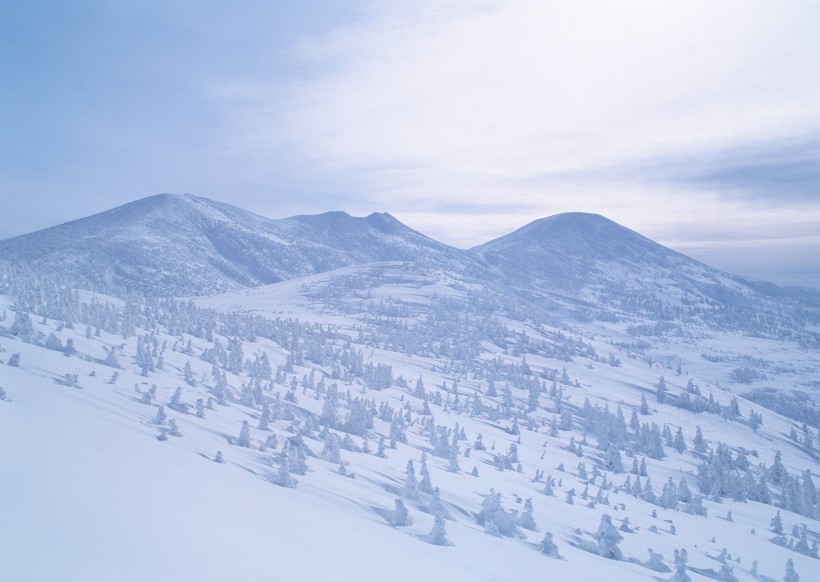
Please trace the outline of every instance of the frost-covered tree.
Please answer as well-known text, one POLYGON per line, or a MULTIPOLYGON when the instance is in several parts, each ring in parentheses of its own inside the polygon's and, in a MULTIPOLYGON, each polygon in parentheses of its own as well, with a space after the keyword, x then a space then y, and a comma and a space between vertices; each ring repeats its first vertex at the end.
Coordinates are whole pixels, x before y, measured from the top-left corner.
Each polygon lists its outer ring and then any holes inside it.
POLYGON ((51 332, 47 338, 44 345, 45 348, 56 351, 63 351, 64 347, 60 339, 52 332, 51 332))
POLYGON ((661 376, 658 383, 656 393, 657 398, 657 402, 661 404, 665 402, 667 395, 667 387, 664 376, 661 376))
POLYGON ((674 449, 680 454, 687 450, 687 448, 684 437, 683 432, 681 427, 678 427, 674 437, 673 444, 674 449))
POLYGON ((549 475, 545 481, 545 485, 542 491, 543 494, 549 496, 553 496, 554 494, 551 475, 550 477, 549 475))
POLYGON ((798 574, 795 570, 793 561, 790 557, 786 564, 786 570, 784 575, 783 582, 799 582, 800 578, 798 574))
POLYGON ((362 400, 357 398, 350 402, 350 409, 344 430, 352 434, 359 436, 364 436, 369 428, 372 426, 372 420, 370 420, 366 405, 362 400))
POLYGON ((246 419, 242 424, 238 438, 236 440, 236 445, 242 447, 250 448, 250 432, 249 425, 246 419))
POLYGON ((183 378, 186 383, 193 387, 197 386, 196 385, 196 381, 194 377, 190 362, 190 360, 186 362, 183 371, 183 378))
POLYGON ((696 425, 696 431, 695 436, 693 440, 693 447, 696 452, 703 453, 707 452, 707 444, 701 429, 700 425, 696 425))
POLYGON ((660 504, 663 508, 670 509, 676 509, 678 502, 677 489, 673 480, 672 477, 669 477, 667 483, 664 484, 660 500, 660 504))
POLYGON ((401 499, 395 499, 395 505, 394 514, 392 520, 392 525, 399 527, 412 525, 413 521, 404 503, 401 499))
POLYGON ((438 545, 451 545, 451 542, 447 538, 445 523, 443 516, 436 515, 433 527, 430 532, 429 537, 430 544, 438 545))
POLYGON ((540 545, 542 553, 550 557, 559 558, 558 548, 553 539, 553 533, 547 532, 544 537, 540 545))
POLYGON ((279 461, 279 467, 277 475, 273 482, 279 486, 287 488, 295 488, 297 484, 297 480, 291 477, 289 470, 291 463, 289 449, 289 447, 285 446, 279 456, 278 463, 279 461))
POLYGON ((686 572, 687 568, 688 556, 687 549, 676 550, 674 552, 674 556, 675 570, 673 575, 670 579, 670 582, 691 582, 691 579, 686 572))
POLYGON ((432 494, 434 493, 431 478, 426 461, 426 454, 423 453, 421 460, 421 465, 419 473, 420 475, 420 480, 417 487, 418 491, 425 493, 432 494))
POLYGON ((623 538, 612 523, 611 518, 608 514, 604 514, 601 519, 598 530, 594 536, 598 543, 596 549, 598 555, 611 559, 619 560, 623 558, 623 555, 619 545, 623 538))
POLYGON ((436 487, 433 492, 431 501, 427 507, 427 512, 433 515, 439 516, 439 515, 445 519, 452 520, 452 517, 444 505, 440 498, 440 492, 438 487, 436 487))
POLYGON ((413 461, 409 460, 407 463, 405 472, 406 474, 403 497, 410 499, 418 499, 418 483, 417 483, 413 461))
POLYGON ((619 450, 614 444, 611 444, 605 453, 603 462, 604 464, 604 468, 613 472, 614 473, 623 473, 624 470, 619 450))
POLYGON ((267 405, 263 405, 262 410, 257 427, 258 430, 269 431, 269 424, 271 420, 270 410, 267 405))
POLYGON ((641 399, 640 409, 640 413, 643 415, 649 415, 650 411, 647 400, 646 399, 645 394, 642 394, 641 399))
POLYGON ((203 399, 199 398, 196 402, 196 410, 195 415, 199 418, 204 418, 204 404, 203 399))
POLYGON ((684 477, 681 477, 676 490, 678 500, 683 503, 689 503, 692 499, 692 494, 684 477))
POLYGON ((320 425, 333 429, 338 428, 340 422, 338 408, 339 408, 337 391, 332 387, 324 401, 322 411, 318 421, 320 425))
POLYGON ((17 303, 14 308, 15 314, 14 321, 10 329, 10 333, 24 342, 31 343, 33 339, 34 331, 30 315, 17 303))
POLYGON ((477 523, 480 525, 484 525, 487 520, 492 518, 494 513, 502 509, 501 507, 500 494, 495 493, 494 489, 491 488, 489 494, 484 497, 481 509, 477 516, 477 523))
POLYGON ((322 453, 322 457, 329 462, 334 463, 339 463, 341 460, 341 447, 339 438, 336 434, 329 431, 326 431, 324 438, 324 447, 322 453))
POLYGON ((164 426, 166 422, 167 418, 165 410, 163 405, 160 406, 154 419, 153 418, 153 423, 159 426, 164 426))
POLYGON ((448 467, 448 472, 459 473, 461 470, 458 461, 458 453, 456 447, 451 447, 449 458, 448 467))
POLYGON ((774 460, 771 467, 769 468, 768 475, 770 481, 776 485, 780 486, 784 485, 788 476, 788 472, 782 462, 782 453, 778 450, 775 454, 774 460))
POLYGON ((525 529, 532 531, 538 531, 538 528, 533 516, 533 508, 532 499, 527 499, 524 504, 524 510, 517 519, 516 524, 517 525, 525 529))
POLYGON ((177 437, 181 437, 182 435, 179 430, 175 419, 171 418, 168 422, 168 434, 177 437))
POLYGON ((799 531, 799 540, 795 543, 794 547, 794 551, 806 555, 810 555, 810 548, 808 543, 807 534, 807 526, 803 523, 799 531))

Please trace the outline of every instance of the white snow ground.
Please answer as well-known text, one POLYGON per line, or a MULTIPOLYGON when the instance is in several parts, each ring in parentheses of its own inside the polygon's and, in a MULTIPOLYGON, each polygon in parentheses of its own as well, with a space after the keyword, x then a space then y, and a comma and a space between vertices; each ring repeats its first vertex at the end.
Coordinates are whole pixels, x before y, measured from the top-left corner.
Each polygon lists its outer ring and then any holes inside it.
MULTIPOLYGON (((733 421, 705 412, 697 414, 655 401, 655 386, 662 375, 675 395, 690 379, 725 405, 747 386, 730 383, 729 373, 746 354, 782 364, 764 383, 783 388, 818 379, 817 354, 795 345, 710 331, 701 338, 660 337, 640 353, 611 343, 630 339, 618 325, 567 328, 475 310, 468 287, 456 280, 392 263, 358 267, 197 301, 201 307, 317 322, 339 334, 328 344, 362 351, 364 362, 388 364, 408 385, 366 390, 361 379, 331 379, 332 358, 320 365, 306 360, 263 394, 270 401, 297 380, 296 404, 284 403, 284 417, 271 423, 269 432, 256 429, 261 408, 238 403, 247 374, 226 374, 234 401, 205 412, 205 419, 167 407, 175 388, 182 387, 181 401, 192 406, 213 388, 212 364, 199 358, 212 341, 155 327, 158 345, 167 342, 162 369, 141 376, 136 360, 137 337, 151 331, 139 327, 126 337, 103 331, 86 339, 86 324, 64 327, 61 321, 31 315, 40 343, 52 332, 63 342, 73 338, 78 354, 71 356, 11 336, 15 297, 1 297, 0 382, 8 398, 0 403, 0 578, 4 580, 464 580, 525 581, 543 579, 669 580, 673 574, 647 568, 650 547, 674 571, 673 550, 687 549, 692 580, 720 579, 720 551, 726 548, 734 577, 748 581, 756 559, 760 578, 780 580, 790 557, 803 581, 820 580, 820 561, 773 543, 769 523, 778 508, 763 503, 704 500, 708 518, 664 508, 616 490, 630 474, 632 459, 622 453, 626 473, 605 472, 614 488, 601 492, 609 499, 588 506, 598 492, 602 477, 588 485, 590 499, 580 499, 588 481, 577 476, 580 461, 590 475, 602 456, 591 433, 582 458, 567 450, 571 436, 578 443, 584 436, 579 410, 585 398, 614 412, 620 404, 627 421, 644 394, 653 413, 639 420, 682 428, 689 450, 681 454, 666 446, 664 460, 645 459, 656 494, 670 476, 677 482, 683 477, 696 493, 698 456, 690 448, 697 424, 713 449, 719 441, 749 452, 751 464, 771 464, 777 449, 790 473, 818 472, 817 461, 788 437, 792 427, 802 434, 802 425, 740 399, 741 420, 733 421), (522 421, 520 438, 510 433, 512 418, 493 419, 457 412, 451 385, 457 380, 461 407, 478 394, 487 408, 501 403, 505 381, 497 381, 498 397, 486 396, 488 380, 467 369, 452 345, 449 354, 412 355, 380 343, 386 324, 409 327, 452 323, 440 309, 466 329, 469 324, 506 326, 510 336, 556 345, 570 337, 594 348, 598 358, 575 355, 569 360, 523 351, 492 337, 476 337, 482 362, 526 363, 546 387, 545 373, 566 369, 572 385, 562 386, 565 407, 572 407, 574 428, 549 437, 557 402, 543 390, 530 431, 522 421), (308 471, 293 489, 277 486, 278 456, 295 425, 292 419, 321 414, 325 397, 300 383, 312 371, 318 380, 409 416, 406 442, 376 457, 379 436, 390 437, 390 423, 377 418, 368 433, 370 453, 341 450, 349 477, 338 474, 339 464, 322 459, 323 441, 306 435, 308 471), (404 499, 414 523, 403 528, 390 525, 395 501, 404 494, 406 462, 413 460, 417 479, 424 450, 432 481, 454 521, 445 522, 449 547, 428 543, 434 517, 425 511, 430 494, 404 499), (412 395, 419 376, 431 396, 438 391, 448 406, 430 405, 436 425, 464 428, 456 473, 448 471, 449 460, 435 456, 421 421, 422 400, 412 395), (491 536, 475 518, 491 489, 500 494, 504 510, 523 512, 523 501, 531 497, 538 532, 518 528, 521 538, 491 536), (623 561, 610 560, 587 551, 604 513, 618 526, 626 516, 636 531, 622 534, 623 561), (516 443, 522 471, 496 469, 493 459, 516 443), (161 403, 183 436, 157 440, 168 429, 152 424, 161 403), (538 551, 545 532, 553 533, 561 558, 551 558, 538 551), (250 423, 251 448, 233 445, 245 419, 250 423), (107 348, 119 346, 119 371, 103 364, 107 348), (755 433, 746 424, 751 409, 763 413, 764 425, 755 433), (536 470, 555 479, 554 496, 546 496, 536 470), (720 349, 728 359, 714 364, 702 358, 701 353, 720 349), (480 433, 488 450, 465 453, 480 433), (197 386, 183 382, 183 368, 190 362, 197 386), (258 450, 271 433, 279 440, 276 449, 258 450), (153 384, 157 387, 153 404, 139 402, 153 384), (609 352, 622 361, 618 368, 605 363, 609 352), (65 374, 77 374, 78 386, 66 386, 65 374), (572 506, 564 500, 571 487, 578 494, 572 506), (7 365, 19 353, 19 368, 7 365), (190 339, 193 354, 182 352, 190 339), (218 450, 226 462, 213 462, 218 450)), ((292 346, 261 338, 241 343, 245 360, 266 352, 274 371, 284 367, 292 346)), ((806 524, 810 543, 820 537, 818 520, 783 510, 786 537, 793 545, 792 526, 806 524)), ((514 408, 527 403, 527 391, 511 388, 514 408)), ((224 348, 230 337, 216 334, 224 348)))

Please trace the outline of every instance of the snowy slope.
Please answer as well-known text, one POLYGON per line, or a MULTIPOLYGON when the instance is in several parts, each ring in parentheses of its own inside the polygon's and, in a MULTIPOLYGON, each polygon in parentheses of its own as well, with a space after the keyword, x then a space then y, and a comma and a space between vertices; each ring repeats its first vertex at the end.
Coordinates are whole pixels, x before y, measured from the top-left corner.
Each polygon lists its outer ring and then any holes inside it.
MULTIPOLYGON (((673 576, 675 550, 688 550, 687 574, 694 580, 724 579, 727 570, 740 580, 751 580, 754 560, 761 579, 781 579, 790 558, 804 581, 816 576, 818 560, 796 550, 804 523, 809 546, 818 540, 817 498, 808 511, 780 509, 785 532, 779 540, 769 527, 777 506, 702 490, 698 472, 711 453, 726 443, 733 465, 743 452, 754 480, 771 475, 777 450, 789 474, 817 479, 817 429, 767 411, 740 396, 756 384, 788 389, 798 381, 820 382, 815 351, 791 343, 703 329, 697 337, 658 336, 644 341, 626 332, 627 323, 564 323, 528 303, 462 277, 406 262, 380 262, 197 300, 197 305, 131 298, 126 302, 96 294, 62 292, 43 280, 14 281, 17 297, 0 297, 0 387, 0 434, 5 444, 0 455, 0 571, 4 580, 180 580, 532 580, 546 577, 561 579, 665 580, 673 576), (668 480, 685 481, 708 515, 689 514, 683 501, 668 507, 624 489, 634 461, 644 461, 656 497, 668 480), (657 459, 643 449, 629 419, 635 410, 640 423, 683 432, 686 451, 665 445, 657 459), (435 520, 431 493, 420 491, 422 454, 449 519, 444 522, 449 546, 430 543, 435 520), (605 514, 617 528, 629 517, 617 560, 599 556, 596 533, 605 514), (725 413, 694 412, 680 406, 689 381, 725 413), (764 360, 766 377, 748 384, 730 381, 731 371, 742 363, 758 368, 764 360), (396 499, 403 499, 413 524, 394 525, 396 499), (610 447, 598 451, 603 438, 619 452, 624 471, 608 466, 610 447), (356 401, 372 414, 371 427, 357 430, 356 401), (503 507, 484 520, 482 508, 492 491, 503 507), (544 555, 540 543, 551 532, 560 558, 544 555), (520 523, 527 498, 532 500, 533 532, 520 523), (290 468, 296 488, 281 487, 282 466, 290 468), (692 450, 698 426, 705 437, 705 453, 692 450), (664 376, 668 400, 658 403, 657 384, 664 376), (416 490, 408 486, 407 461, 413 461, 416 490), (248 422, 249 447, 240 446, 243 420, 248 422), (751 410, 763 413, 763 424, 753 431, 751 410), (303 452, 307 470, 292 464, 303 452), (739 415, 726 416, 735 397, 739 415), (195 403, 211 400, 198 417, 195 403), (616 428, 619 407, 627 427, 616 428), (65 355, 69 338, 77 352, 65 355), (167 419, 156 425, 161 405, 167 419), (551 476, 553 493, 543 493, 551 476), (475 447, 479 433, 486 449, 475 447), (182 436, 172 435, 171 419, 182 436)), ((784 487, 767 480, 774 504, 786 501, 784 487)))

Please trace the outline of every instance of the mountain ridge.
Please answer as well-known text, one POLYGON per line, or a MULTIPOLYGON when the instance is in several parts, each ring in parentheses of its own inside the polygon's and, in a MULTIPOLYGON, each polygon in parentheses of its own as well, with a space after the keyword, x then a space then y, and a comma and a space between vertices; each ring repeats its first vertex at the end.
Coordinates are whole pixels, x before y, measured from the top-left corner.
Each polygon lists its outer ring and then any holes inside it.
POLYGON ((25 264, 44 271, 63 271, 71 279, 95 289, 111 292, 132 288, 149 295, 200 295, 271 283, 355 264, 386 260, 429 260, 446 264, 463 259, 460 252, 406 227, 390 215, 374 213, 362 219, 341 212, 277 219, 269 219, 230 205, 190 195, 161 194, 132 202, 101 213, 0 242, 0 252, 8 262, 25 264))
POLYGON ((693 321, 779 336, 815 337, 810 326, 820 324, 820 293, 808 289, 790 288, 725 273, 662 245, 599 214, 572 212, 538 219, 506 235, 467 250, 456 249, 409 228, 387 212, 355 217, 342 210, 273 220, 221 202, 186 194, 160 194, 135 201, 102 213, 0 242, 0 254, 7 262, 63 275, 74 284, 122 296, 127 288, 148 295, 193 297, 251 288, 355 265, 394 261, 412 263, 432 273, 448 272, 470 284, 492 287, 531 300, 535 308, 578 320, 693 321))

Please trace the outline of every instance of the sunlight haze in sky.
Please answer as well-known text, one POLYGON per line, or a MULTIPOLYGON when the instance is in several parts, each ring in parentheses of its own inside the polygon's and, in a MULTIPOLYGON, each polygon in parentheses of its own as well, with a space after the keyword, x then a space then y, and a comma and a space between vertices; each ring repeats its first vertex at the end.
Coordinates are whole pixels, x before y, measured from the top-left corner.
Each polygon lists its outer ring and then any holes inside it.
POLYGON ((9 0, 0 11, 0 132, 1 238, 27 233, 161 192, 186 192, 226 202, 271 218, 339 209, 358 215, 383 210, 433 238, 465 249, 505 234, 537 218, 567 211, 595 212, 720 269, 782 283, 820 287, 820 7, 817 1, 574 1, 329 1, 224 3, 171 0, 160 2, 9 0))

